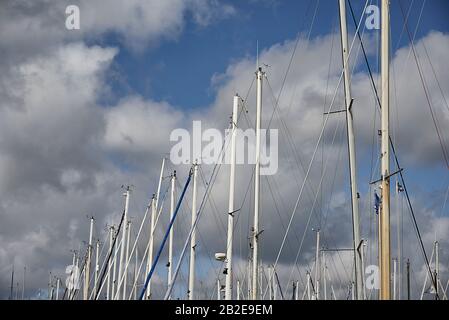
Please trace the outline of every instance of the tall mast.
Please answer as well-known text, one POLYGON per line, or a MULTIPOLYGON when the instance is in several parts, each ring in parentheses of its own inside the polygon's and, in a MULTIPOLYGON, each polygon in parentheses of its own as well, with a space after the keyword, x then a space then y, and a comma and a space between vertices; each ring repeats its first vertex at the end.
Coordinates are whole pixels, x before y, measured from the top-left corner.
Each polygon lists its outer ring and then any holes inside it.
MULTIPOLYGON (((154 240, 154 228, 156 212, 157 212, 156 207, 156 199, 154 194, 151 201, 151 211, 150 226, 150 230, 148 254, 146 272, 146 274, 148 274, 150 270, 153 263, 154 240)), ((146 299, 150 299, 151 295, 151 281, 150 281, 147 288, 146 295, 146 299)))
POLYGON ((306 274, 307 283, 306 287, 307 291, 308 300, 311 300, 311 292, 310 283, 311 279, 310 278, 310 274, 308 270, 306 274))
POLYGON ((198 164, 195 162, 193 170, 193 195, 191 213, 191 221, 193 229, 191 235, 190 251, 189 272, 188 297, 190 301, 194 299, 195 270, 195 261, 196 239, 196 227, 194 227, 195 222, 197 217, 197 178, 198 164))
POLYGON ((359 250, 361 242, 360 235, 359 209, 358 202, 356 167, 355 141, 352 108, 352 102, 349 64, 348 66, 349 56, 348 41, 346 15, 346 7, 345 0, 339 0, 340 16, 340 25, 342 49, 342 56, 344 72, 344 87, 346 111, 347 131, 349 158, 350 186, 351 192, 352 221, 353 225, 353 241, 355 272, 355 284, 356 296, 358 300, 363 300, 363 274, 361 258, 361 253, 359 250))
POLYGON ((56 285, 56 300, 59 300, 59 296, 60 282, 60 278, 57 278, 56 281, 57 282, 56 285))
MULTIPOLYGON (((121 245, 120 256, 119 265, 118 280, 122 279, 123 273, 125 254, 126 245, 126 241, 127 237, 126 237, 128 221, 129 198, 130 194, 130 187, 128 186, 125 193, 124 192, 125 200, 124 219, 122 223, 123 230, 122 233, 121 245)), ((117 299, 119 298, 119 294, 114 294, 113 296, 117 299)), ((116 289, 119 290, 119 286, 117 286, 116 289)))
POLYGON ((84 301, 89 299, 89 292, 90 272, 91 263, 92 251, 92 246, 93 228, 94 218, 92 217, 91 216, 90 221, 89 243, 88 246, 87 259, 86 263, 85 272, 83 297, 84 301))
MULTIPOLYGON (((107 284, 106 299, 109 300, 110 300, 110 296, 111 292, 110 293, 111 283, 111 262, 109 259, 107 269, 108 270, 107 275, 107 284)), ((112 225, 109 229, 109 250, 110 254, 112 254, 113 246, 114 228, 112 225)))
MULTIPOLYGON (((135 256, 135 261, 134 274, 133 283, 137 284, 138 272, 138 247, 136 247, 135 256)), ((136 285, 134 287, 133 285, 132 291, 134 288, 134 300, 137 300, 137 285, 136 285)))
POLYGON ((316 300, 319 300, 320 298, 320 258, 319 254, 320 240, 320 230, 317 230, 316 241, 316 253, 315 272, 315 296, 316 300))
POLYGON ((236 94, 233 99, 233 107, 231 129, 231 144, 230 169, 228 215, 227 237, 226 266, 227 271, 225 281, 225 300, 232 300, 232 288, 233 276, 232 272, 233 238, 234 214, 234 202, 235 180, 235 166, 236 156, 235 145, 237 124, 238 118, 238 106, 240 97, 236 94))
POLYGON ((379 231, 380 235, 380 252, 379 257, 380 277, 381 281, 380 286, 380 300, 390 300, 391 296, 391 285, 390 281, 391 269, 390 238, 390 169, 389 138, 389 39, 389 32, 390 28, 389 17, 389 0, 382 0, 381 23, 382 21, 381 32, 381 80, 382 96, 381 101, 382 105, 381 116, 381 156, 382 200, 379 231))
POLYGON ((94 292, 96 292, 98 283, 98 278, 100 269, 99 262, 99 258, 100 242, 98 239, 96 242, 96 249, 95 266, 94 283, 94 292))
MULTIPOLYGON (((173 254, 173 226, 170 230, 169 236, 168 261, 167 265, 168 267, 168 280, 167 284, 169 288, 171 285, 172 274, 173 254)), ((173 218, 173 217, 175 206, 175 186, 176 176, 176 172, 175 170, 171 178, 171 193, 170 214, 170 222, 173 218)), ((171 296, 168 298, 171 299, 171 296)))
POLYGON ((159 180, 158 185, 156 197, 155 208, 157 209, 159 205, 159 201, 161 185, 163 177, 164 170, 165 164, 165 158, 163 158, 161 168, 159 180))
MULTIPOLYGON (((132 224, 130 219, 127 224, 126 230, 127 236, 126 247, 125 262, 123 285, 123 300, 126 300, 127 298, 126 291, 127 293, 127 280, 129 261, 129 248, 130 242, 131 226, 132 224)), ((118 281, 122 281, 120 277, 118 281)))
POLYGON ((254 202, 254 215, 253 238, 252 275, 252 282, 251 297, 253 301, 257 299, 258 278, 257 280, 258 268, 258 259, 259 215, 259 206, 260 202, 259 198, 260 190, 260 140, 262 99, 262 83, 263 75, 262 68, 258 66, 257 75, 257 95, 256 118, 256 141, 255 174, 254 179, 255 183, 254 202))
MULTIPOLYGON (((147 262, 147 269, 146 274, 148 274, 150 270, 153 263, 154 239, 154 233, 156 217, 158 210, 161 185, 162 183, 165 164, 165 158, 163 158, 161 167, 159 180, 156 195, 153 195, 151 206, 151 215, 150 230, 148 259, 147 262)), ((146 295, 146 299, 150 299, 151 295, 151 278, 150 280, 147 289, 146 295)))

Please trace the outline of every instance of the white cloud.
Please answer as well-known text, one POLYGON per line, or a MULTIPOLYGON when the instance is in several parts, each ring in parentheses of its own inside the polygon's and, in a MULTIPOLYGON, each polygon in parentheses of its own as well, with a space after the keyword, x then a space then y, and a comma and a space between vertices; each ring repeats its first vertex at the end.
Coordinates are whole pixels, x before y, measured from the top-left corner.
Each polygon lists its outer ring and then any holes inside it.
MULTIPOLYGON (((216 100, 207 108, 190 112, 162 101, 146 100, 139 96, 125 97, 114 106, 100 107, 96 101, 107 88, 105 74, 117 54, 117 49, 86 45, 79 42, 67 44, 59 43, 65 37, 37 17, 27 16, 31 24, 43 25, 35 40, 54 43, 53 34, 57 39, 54 51, 37 54, 29 51, 27 59, 8 69, 9 82, 2 77, 0 95, 8 98, 0 110, 0 187, 6 198, 1 200, 1 241, 6 244, 0 252, 2 274, 7 275, 14 253, 24 248, 34 248, 18 262, 35 266, 34 274, 39 276, 33 287, 45 287, 48 269, 61 270, 71 259, 68 249, 76 249, 82 239, 86 239, 87 221, 83 220, 86 214, 96 214, 98 234, 106 223, 117 217, 122 207, 120 184, 134 184, 131 213, 138 221, 154 188, 162 154, 169 151, 169 132, 178 127, 190 128, 191 120, 202 120, 206 126, 224 129, 228 125, 233 93, 238 92, 244 97, 254 75, 255 61, 250 56, 230 65, 224 74, 215 76, 216 100)), ((329 56, 333 35, 328 35, 308 42, 301 41, 279 105, 280 114, 288 127, 302 162, 307 167, 323 120, 323 108, 328 106, 341 69, 339 50, 335 48, 329 70, 329 56)), ((87 33, 92 31, 92 36, 116 32, 134 45, 151 44, 163 38, 175 38, 183 27, 186 5, 178 1, 152 3, 132 1, 111 8, 101 7, 98 2, 82 3, 82 7, 89 5, 93 12, 83 18, 87 33), (94 19, 99 14, 113 19, 94 19)), ((399 104, 407 107, 398 119, 408 125, 397 127, 400 156, 417 166, 425 166, 435 160, 439 150, 431 124, 420 126, 425 111, 419 85, 410 65, 401 67, 408 51, 406 47, 397 52, 393 62, 397 71, 397 91, 399 104), (415 142, 416 128, 423 130, 415 142)), ((273 262, 304 176, 293 157, 282 125, 276 115, 271 127, 281 129, 280 170, 276 177, 269 178, 280 216, 264 179, 261 220, 264 262, 273 262)), ((338 150, 346 147, 344 135, 331 147, 332 134, 338 120, 343 131, 343 117, 330 118, 326 136, 325 157, 329 156, 330 167, 327 176, 336 173, 335 192, 324 235, 332 245, 349 246, 351 239, 350 213, 346 195, 346 167, 343 162, 337 168, 338 150)), ((317 224, 317 206, 308 230, 306 226, 321 172, 321 164, 317 163, 312 169, 311 179, 295 219, 279 266, 280 274, 290 275, 302 232, 308 231, 298 263, 301 271, 313 262, 314 236, 310 229, 317 224)), ((213 252, 223 251, 224 244, 228 177, 224 166, 214 186, 213 203, 207 203, 207 213, 201 222, 201 241, 198 247, 199 255, 206 260, 213 252)), ((353 91, 356 101, 357 138, 360 145, 368 145, 371 141, 372 96, 366 74, 358 73, 353 76, 353 91)), ((270 85, 277 97, 294 44, 287 41, 262 51, 260 61, 271 66, 267 70, 270 85)), ((432 33, 425 39, 445 92, 448 92, 449 75, 445 70, 443 57, 449 46, 448 35, 432 33)), ((235 236, 239 240, 235 261, 244 261, 249 251, 247 238, 251 222, 250 195, 239 214, 240 224, 235 236)), ((198 10, 193 17, 199 25, 210 23, 217 15, 209 10, 220 10, 216 2, 195 1, 198 10)), ((236 204, 241 204, 250 179, 250 168, 239 168, 236 204)), ((447 223, 430 212, 427 216, 434 222, 424 231, 427 242, 436 230, 443 236, 447 234, 447 223)), ((270 89, 264 86, 264 126, 274 110, 270 89)), ((254 119, 254 86, 248 100, 248 120, 251 126, 254 119)), ((27 22, 19 19, 9 30, 16 35, 26 29, 27 22)), ((177 226, 180 234, 185 235, 188 224, 188 210, 184 208, 184 223, 177 226)), ((322 194, 330 195, 331 178, 326 178, 322 194)), ((217 265, 211 264, 207 279, 212 279, 217 265)), ((439 101, 442 122, 447 121, 443 106, 439 101)), ((334 109, 342 104, 342 96, 339 91, 334 109)), ((23 38, 18 38, 24 46, 31 45, 23 38)), ((1 41, 0 46, 4 47, 12 38, 1 41)), ((340 263, 348 268, 350 258, 340 263)), ((176 245, 180 247, 184 239, 180 236, 176 245)), ((416 239, 410 238, 411 247, 416 245, 416 239)), ((231 14, 233 10, 224 8, 224 14, 231 14)), ((211 168, 204 168, 206 179, 211 168)), ((436 92, 436 86, 432 83, 431 92, 436 92)), ((336 266, 342 274, 344 266, 336 266)), ((339 288, 341 297, 346 288, 339 288)), ((283 275, 281 282, 289 280, 283 275)), ((8 282, 4 275, 2 284, 8 282)), ((180 172, 180 184, 184 177, 180 172)), ((50 13, 60 12, 53 8, 50 13)))
POLYGON ((105 144, 108 149, 119 151, 124 153, 128 152, 145 153, 168 152, 167 138, 169 137, 171 131, 179 126, 182 118, 182 112, 163 102, 144 101, 142 98, 136 96, 127 98, 108 110, 106 116, 106 123, 105 144))

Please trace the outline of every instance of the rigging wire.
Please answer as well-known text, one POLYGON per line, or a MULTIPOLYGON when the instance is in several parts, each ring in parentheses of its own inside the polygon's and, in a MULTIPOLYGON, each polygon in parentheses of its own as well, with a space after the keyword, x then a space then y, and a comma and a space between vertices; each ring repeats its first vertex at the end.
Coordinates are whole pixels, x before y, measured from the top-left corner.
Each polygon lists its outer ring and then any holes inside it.
MULTIPOLYGON (((323 126, 320 133, 312 155, 312 158, 309 164, 304 181, 302 185, 292 213, 290 219, 287 229, 287 231, 284 235, 276 260, 275 265, 276 266, 279 260, 281 254, 289 231, 294 217, 301 199, 301 196, 303 192, 305 183, 308 178, 312 164, 317 152, 319 144, 321 141, 325 127, 329 118, 330 112, 335 101, 336 96, 343 76, 343 69, 342 69, 331 103, 323 126)), ((351 52, 355 41, 355 37, 352 42, 349 51, 349 55, 351 52)), ((358 25, 357 30, 358 32, 362 22, 363 16, 362 14, 360 21, 358 25)), ((367 0, 365 3, 365 9, 368 3, 367 0)), ((266 294, 265 290, 264 297, 266 294)))
MULTIPOLYGON (((432 275, 432 271, 431 271, 428 258, 424 246, 419 228, 416 219, 414 212, 408 192, 405 181, 402 171, 397 172, 400 176, 410 211, 412 220, 414 227, 416 233, 419 241, 421 250, 424 257, 428 272, 432 275)), ((379 95, 376 87, 374 81, 371 69, 361 37, 357 28, 356 32, 362 47, 362 49, 372 85, 375 92, 379 109, 381 109, 381 104, 379 95)), ((389 137, 390 146, 392 150, 394 158, 397 168, 401 168, 391 137, 389 137)), ((350 8, 351 13, 354 23, 356 23, 354 12, 351 4, 351 0, 348 0, 350 8)), ((431 275, 431 280, 433 278, 431 275)))
POLYGON ((420 78, 424 91, 427 102, 431 115, 436 131, 446 165, 449 170, 449 157, 446 149, 444 143, 442 135, 439 128, 435 113, 433 109, 432 103, 430 97, 422 69, 422 67, 419 62, 416 51, 415 47, 414 42, 411 36, 410 30, 409 30, 407 21, 405 20, 405 16, 403 8, 400 0, 398 2, 401 9, 401 12, 404 20, 404 24, 410 43, 415 62, 417 67, 420 78))

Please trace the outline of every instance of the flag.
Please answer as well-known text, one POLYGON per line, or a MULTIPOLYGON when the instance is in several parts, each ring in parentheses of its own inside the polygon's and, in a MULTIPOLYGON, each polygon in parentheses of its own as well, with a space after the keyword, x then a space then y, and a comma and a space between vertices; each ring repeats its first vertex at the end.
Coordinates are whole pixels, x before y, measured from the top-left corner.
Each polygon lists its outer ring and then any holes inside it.
POLYGON ((375 213, 377 214, 379 213, 380 205, 380 198, 376 192, 374 192, 374 205, 375 213))

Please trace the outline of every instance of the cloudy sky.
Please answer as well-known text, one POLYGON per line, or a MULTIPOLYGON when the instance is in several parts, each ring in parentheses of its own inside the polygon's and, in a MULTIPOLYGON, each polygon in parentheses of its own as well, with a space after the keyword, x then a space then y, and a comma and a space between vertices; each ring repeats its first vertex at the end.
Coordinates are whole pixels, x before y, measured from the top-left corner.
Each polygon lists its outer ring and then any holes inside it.
MULTIPOLYGON (((47 297, 49 272, 65 281, 65 267, 71 264, 72 250, 85 252, 90 215, 95 217, 95 238, 103 245, 107 238, 107 227, 118 224, 123 205, 122 185, 132 185, 130 210, 135 236, 150 198, 156 190, 161 161, 171 150, 170 133, 177 128, 191 129, 193 120, 200 120, 204 129, 215 128, 223 132, 228 127, 234 93, 247 98, 245 111, 239 119, 242 129, 253 127, 255 119, 255 88, 253 84, 257 49, 267 77, 264 83, 263 126, 279 130, 279 169, 276 175, 261 179, 261 258, 265 267, 275 262, 288 223, 293 214, 292 224, 279 257, 278 272, 285 295, 291 295, 291 281, 299 281, 302 294, 306 273, 314 264, 315 230, 320 227, 324 248, 347 248, 351 246, 352 232, 349 192, 345 117, 337 114, 329 117, 315 158, 311 161, 324 121, 323 110, 336 110, 343 105, 343 89, 339 80, 342 69, 337 1, 215 0, 111 1, 91 0, 52 1, 8 0, 0 4, 0 298, 9 298, 12 266, 16 269, 14 286, 22 287, 24 266, 26 270, 25 298, 47 297), (73 3, 80 8, 80 30, 67 30, 65 8, 73 3), (310 162, 311 168, 298 208, 294 209, 310 162)), ((445 0, 413 1, 391 1, 391 132, 429 259, 435 239, 440 242, 441 282, 445 287, 449 276, 449 208, 446 204, 449 180, 443 149, 449 150, 449 68, 446 61, 449 48, 449 7, 445 0), (434 123, 417 66, 418 61, 435 119, 434 123), (414 42, 416 61, 408 34, 414 42), (408 28, 403 28, 405 14, 408 28)), ((359 41, 353 41, 355 28, 348 7, 349 42, 354 43, 351 58, 362 237, 367 240, 367 264, 376 264, 376 216, 372 208, 374 186, 369 183, 379 178, 379 114, 359 41)), ((212 298, 217 278, 223 280, 222 265, 213 259, 213 253, 225 251, 228 178, 229 168, 223 164, 218 173, 199 225, 198 250, 198 297, 212 298)), ((402 267, 407 259, 411 261, 413 297, 419 297, 426 273, 422 256, 404 195, 392 196, 392 256, 398 257, 398 229, 402 245, 402 267)), ((253 205, 251 166, 238 166, 237 180, 235 248, 236 278, 245 283, 253 205)), ((346 299, 352 265, 351 256, 346 252, 326 254, 329 277, 339 299, 346 299)), ((379 30, 366 30, 362 24, 363 40, 376 84, 379 73, 379 30)), ((190 221, 191 193, 189 189, 176 225, 175 262, 185 241, 190 221)), ((162 296, 165 289, 167 256, 165 251, 156 273, 155 297, 162 296)), ((214 167, 205 165, 200 168, 199 195, 200 201, 214 167)), ((176 297, 185 298, 187 273, 184 262, 175 292, 176 297)), ((179 179, 178 190, 183 186, 189 167, 168 164, 165 176, 177 169, 179 179)), ((168 222, 168 199, 156 232, 158 245, 168 222)), ((357 21, 361 17, 365 1, 351 0, 357 21)), ((138 247, 143 253, 148 232, 138 247)), ((168 179, 164 179, 163 192, 168 188, 168 179)))

